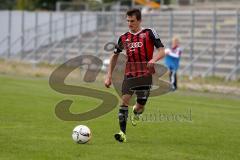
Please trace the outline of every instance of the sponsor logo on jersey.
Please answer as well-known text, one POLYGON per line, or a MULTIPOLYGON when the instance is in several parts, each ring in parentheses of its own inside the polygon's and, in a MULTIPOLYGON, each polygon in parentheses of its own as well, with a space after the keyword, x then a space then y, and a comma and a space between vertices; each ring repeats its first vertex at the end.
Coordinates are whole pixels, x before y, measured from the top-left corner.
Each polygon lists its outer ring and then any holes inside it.
POLYGON ((135 51, 135 48, 138 48, 143 46, 143 43, 141 42, 134 42, 130 43, 127 43, 127 49, 130 51, 135 51))
POLYGON ((141 42, 131 42, 133 43, 128 43, 127 47, 131 49, 134 48, 142 47, 143 43, 141 42))

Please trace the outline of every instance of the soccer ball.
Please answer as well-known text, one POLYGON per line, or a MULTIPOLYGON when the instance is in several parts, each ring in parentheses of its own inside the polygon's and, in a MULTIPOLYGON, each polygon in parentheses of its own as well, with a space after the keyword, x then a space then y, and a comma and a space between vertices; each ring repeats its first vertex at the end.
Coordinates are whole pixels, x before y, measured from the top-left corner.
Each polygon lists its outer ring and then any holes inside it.
POLYGON ((91 132, 89 128, 87 126, 83 125, 80 125, 76 126, 73 130, 72 137, 75 142, 81 144, 87 143, 91 138, 91 132))

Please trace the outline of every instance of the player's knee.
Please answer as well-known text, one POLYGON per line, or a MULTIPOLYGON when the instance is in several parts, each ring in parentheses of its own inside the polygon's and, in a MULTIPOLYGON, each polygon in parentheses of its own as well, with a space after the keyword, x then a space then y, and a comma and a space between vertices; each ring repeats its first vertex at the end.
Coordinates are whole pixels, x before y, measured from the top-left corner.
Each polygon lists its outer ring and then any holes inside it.
POLYGON ((129 101, 127 100, 122 100, 122 105, 128 106, 129 105, 129 101))
POLYGON ((141 105, 145 105, 147 101, 147 99, 137 98, 137 103, 141 105))
POLYGON ((123 105, 128 106, 129 104, 130 98, 132 97, 124 96, 122 98, 122 103, 123 105))

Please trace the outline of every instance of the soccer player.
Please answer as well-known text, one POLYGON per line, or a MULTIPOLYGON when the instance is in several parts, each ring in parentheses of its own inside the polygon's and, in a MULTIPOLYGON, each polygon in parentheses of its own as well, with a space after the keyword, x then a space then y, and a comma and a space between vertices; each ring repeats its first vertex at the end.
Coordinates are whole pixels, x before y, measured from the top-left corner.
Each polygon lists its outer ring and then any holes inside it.
POLYGON ((127 23, 129 28, 129 31, 121 35, 118 40, 118 43, 115 48, 114 53, 111 57, 107 75, 106 74, 105 85, 108 89, 112 82, 112 74, 116 64, 119 54, 124 50, 126 50, 127 61, 125 69, 125 73, 124 78, 122 85, 122 103, 120 106, 118 116, 119 118, 120 132, 114 135, 115 139, 120 142, 126 142, 126 130, 128 114, 128 107, 130 99, 135 92, 137 98, 136 103, 133 107, 133 114, 131 118, 132 125, 135 126, 139 120, 139 116, 143 113, 145 105, 149 96, 152 83, 152 75, 155 72, 154 67, 154 63, 160 60, 165 56, 164 47, 158 35, 154 29, 146 28, 141 28, 141 13, 139 9, 132 9, 127 11, 126 16, 127 23), (157 54, 153 58, 154 45, 157 49, 157 54))
POLYGON ((172 42, 172 46, 171 48, 167 48, 165 51, 166 56, 165 57, 165 63, 170 72, 169 71, 169 76, 170 82, 172 85, 172 91, 175 91, 177 88, 177 71, 179 67, 180 57, 181 59, 182 50, 179 46, 179 39, 177 37, 173 37, 172 42))

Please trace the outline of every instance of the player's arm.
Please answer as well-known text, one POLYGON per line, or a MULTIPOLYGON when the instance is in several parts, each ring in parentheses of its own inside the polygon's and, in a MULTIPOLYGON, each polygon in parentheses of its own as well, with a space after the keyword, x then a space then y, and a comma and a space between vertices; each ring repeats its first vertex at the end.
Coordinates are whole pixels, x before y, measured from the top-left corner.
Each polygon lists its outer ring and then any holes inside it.
POLYGON ((158 52, 157 53, 148 63, 148 67, 152 67, 154 64, 155 63, 161 59, 165 56, 165 51, 164 46, 161 41, 159 36, 155 30, 154 29, 150 29, 150 37, 154 43, 154 45, 157 49, 158 52))
POLYGON ((105 81, 105 85, 108 89, 109 88, 112 82, 112 74, 117 62, 118 56, 120 54, 113 54, 110 59, 110 62, 108 70, 105 81))
POLYGON ((156 49, 159 51, 157 52, 156 56, 155 56, 148 62, 150 63, 155 63, 161 59, 165 56, 165 49, 162 47, 156 49), (152 62, 150 62, 150 61, 151 61, 152 62))
POLYGON ((109 88, 112 82, 112 74, 117 62, 118 57, 120 52, 122 52, 122 47, 121 36, 118 41, 118 45, 116 45, 114 51, 114 55, 113 53, 110 59, 110 63, 108 69, 108 70, 105 81, 105 85, 108 89, 109 88))

